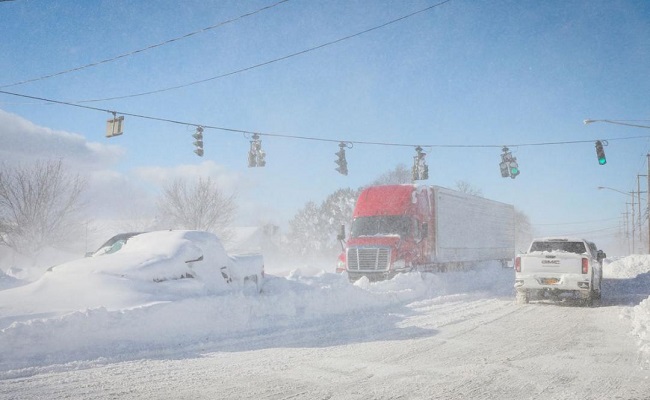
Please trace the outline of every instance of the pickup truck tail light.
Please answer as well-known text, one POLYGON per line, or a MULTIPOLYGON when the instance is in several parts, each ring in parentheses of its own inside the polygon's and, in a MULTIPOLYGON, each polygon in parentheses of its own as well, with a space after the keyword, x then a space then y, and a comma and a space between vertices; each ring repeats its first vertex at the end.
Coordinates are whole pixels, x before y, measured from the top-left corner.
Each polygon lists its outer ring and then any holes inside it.
POLYGON ((515 260, 515 271, 517 272, 521 272, 521 259, 520 257, 516 257, 515 260))
POLYGON ((589 262, 587 258, 582 258, 582 274, 587 274, 589 269, 589 262))

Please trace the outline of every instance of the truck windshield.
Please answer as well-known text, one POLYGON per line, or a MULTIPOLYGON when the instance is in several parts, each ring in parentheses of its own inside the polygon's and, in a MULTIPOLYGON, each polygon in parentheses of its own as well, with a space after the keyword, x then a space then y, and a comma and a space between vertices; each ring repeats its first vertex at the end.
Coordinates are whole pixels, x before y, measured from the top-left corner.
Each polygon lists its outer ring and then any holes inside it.
POLYGON ((538 242, 533 242, 530 250, 531 252, 540 251, 542 252, 547 251, 561 251, 573 253, 580 254, 586 253, 586 249, 584 243, 580 242, 556 241, 540 241, 538 242))
POLYGON ((351 237, 383 235, 398 235, 401 237, 408 235, 412 224, 411 222, 411 218, 407 216, 373 216, 369 217, 360 217, 355 219, 352 224, 351 231, 351 237))

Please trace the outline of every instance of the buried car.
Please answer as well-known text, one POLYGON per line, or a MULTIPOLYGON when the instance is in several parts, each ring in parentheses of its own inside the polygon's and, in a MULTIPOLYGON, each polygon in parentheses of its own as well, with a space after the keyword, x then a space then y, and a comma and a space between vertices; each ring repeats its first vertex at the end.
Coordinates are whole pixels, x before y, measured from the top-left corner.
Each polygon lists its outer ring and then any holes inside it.
POLYGON ((98 309, 113 310, 137 309, 169 302, 184 301, 204 296, 221 295, 235 290, 253 294, 261 290, 264 277, 264 267, 262 254, 253 254, 230 256, 225 250, 217 236, 209 232, 189 230, 169 230, 142 233, 134 235, 111 252, 103 252, 55 266, 35 281, 25 285, 0 291, 0 330, 17 321, 56 316, 76 312, 88 313, 98 309))
POLYGON ((254 285, 260 291, 265 273, 262 254, 253 254, 229 256, 217 236, 209 232, 190 230, 164 230, 166 231, 139 232, 116 235, 86 258, 59 265, 50 269, 51 273, 66 274, 86 273, 109 275, 139 281, 159 282, 192 278, 200 280, 213 289, 221 287, 254 285))

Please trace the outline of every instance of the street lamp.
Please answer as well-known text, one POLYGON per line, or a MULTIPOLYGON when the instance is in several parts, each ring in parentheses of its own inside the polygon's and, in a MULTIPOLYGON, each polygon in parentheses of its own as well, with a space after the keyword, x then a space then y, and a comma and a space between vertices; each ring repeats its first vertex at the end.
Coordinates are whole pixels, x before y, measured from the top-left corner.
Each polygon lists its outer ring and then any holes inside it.
POLYGON ((631 206, 632 212, 631 224, 632 228, 632 242, 631 253, 634 254, 635 250, 635 214, 634 205, 635 207, 634 191, 628 192, 627 193, 610 187, 603 186, 599 186, 596 188, 600 190, 605 189, 620 193, 626 196, 630 195, 632 200, 631 206))
POLYGON ((597 119, 586 119, 582 121, 585 125, 597 122, 609 123, 612 124, 628 126, 633 127, 650 129, 650 126, 645 125, 633 124, 629 122, 631 121, 619 120, 597 119))

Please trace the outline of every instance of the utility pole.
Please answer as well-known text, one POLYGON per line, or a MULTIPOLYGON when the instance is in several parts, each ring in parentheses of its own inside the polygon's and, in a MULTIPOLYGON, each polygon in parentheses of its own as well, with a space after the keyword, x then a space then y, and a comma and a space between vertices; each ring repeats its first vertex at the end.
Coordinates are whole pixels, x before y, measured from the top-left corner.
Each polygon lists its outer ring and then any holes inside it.
POLYGON ((626 212, 621 214, 625 215, 624 216, 625 234, 626 243, 629 251, 631 255, 631 252, 629 234, 629 213, 627 210, 627 204, 626 206, 626 212))
POLYGON ((641 209, 641 193, 649 193, 647 191, 643 191, 643 192, 640 190, 640 177, 647 177, 647 175, 643 175, 637 174, 637 189, 638 211, 638 216, 637 221, 638 219, 639 239, 639 244, 643 243, 643 231, 642 227, 643 219, 643 215, 641 209))
POLYGON ((650 153, 648 153, 647 156, 647 164, 648 168, 647 177, 647 207, 646 211, 648 218, 648 252, 650 255, 650 153))
POLYGON ((635 219, 635 202, 634 191, 630 191, 632 202, 630 203, 625 203, 631 205, 631 219, 630 223, 631 227, 631 254, 634 254, 635 250, 635 224, 636 226, 635 219))

